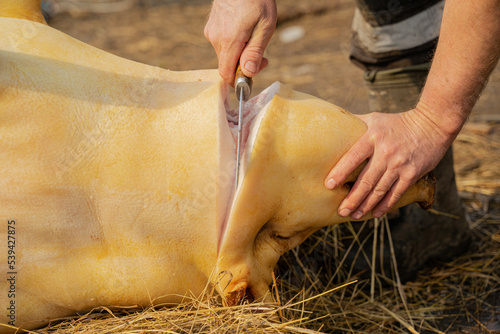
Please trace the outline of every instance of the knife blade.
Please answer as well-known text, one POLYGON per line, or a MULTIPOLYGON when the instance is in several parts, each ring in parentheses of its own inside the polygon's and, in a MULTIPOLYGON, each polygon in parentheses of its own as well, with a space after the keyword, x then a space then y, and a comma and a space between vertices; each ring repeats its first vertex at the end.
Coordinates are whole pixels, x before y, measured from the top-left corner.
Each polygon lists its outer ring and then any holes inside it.
POLYGON ((240 159, 241 149, 242 136, 243 118, 243 108, 244 102, 248 101, 251 94, 252 84, 252 79, 244 75, 242 71, 239 63, 238 63, 235 75, 235 80, 234 84, 236 96, 239 101, 238 123, 237 142, 237 149, 235 181, 235 189, 237 189, 239 180, 240 159))

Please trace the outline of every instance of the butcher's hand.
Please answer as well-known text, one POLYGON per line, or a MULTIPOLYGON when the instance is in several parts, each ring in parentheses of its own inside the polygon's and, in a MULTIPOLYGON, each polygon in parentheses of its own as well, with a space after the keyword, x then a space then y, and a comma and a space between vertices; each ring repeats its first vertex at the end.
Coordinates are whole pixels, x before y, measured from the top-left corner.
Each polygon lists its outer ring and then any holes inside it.
POLYGON ((373 210, 374 216, 379 217, 390 210, 414 182, 436 166, 460 131, 500 57, 500 1, 496 0, 469 1, 447 0, 445 4, 439 39, 432 65, 419 101, 416 108, 399 114, 372 114, 360 117, 368 126, 368 130, 362 137, 340 160, 326 178, 325 183, 327 188, 343 184, 348 176, 359 164, 369 159, 345 200, 339 205, 339 215, 359 219, 373 210))
POLYGON ((419 104, 416 108, 406 112, 393 114, 372 113, 367 115, 358 116, 368 125, 367 131, 339 161, 328 175, 325 181, 325 186, 330 189, 343 184, 354 169, 360 165, 363 161, 368 160, 348 195, 339 206, 338 213, 344 217, 350 216, 354 219, 360 219, 373 210, 374 217, 380 217, 391 210, 410 186, 436 166, 449 148, 453 139, 432 120, 432 114, 425 105, 419 104))
POLYGON ((219 61, 219 73, 226 82, 233 85, 236 67, 239 59, 244 74, 249 77, 253 77, 268 65, 268 60, 262 56, 275 29, 277 13, 275 0, 214 0, 208 21, 204 29, 205 36, 212 44, 217 54, 219 61))

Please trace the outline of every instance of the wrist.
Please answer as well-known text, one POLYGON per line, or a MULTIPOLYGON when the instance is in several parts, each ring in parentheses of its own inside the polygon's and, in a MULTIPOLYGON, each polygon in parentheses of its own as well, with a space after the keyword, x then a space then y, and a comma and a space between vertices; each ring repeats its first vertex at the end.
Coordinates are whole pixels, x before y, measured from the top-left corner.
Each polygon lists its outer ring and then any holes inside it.
POLYGON ((461 106, 453 103, 440 103, 439 98, 431 101, 421 98, 413 111, 416 116, 424 121, 434 128, 436 134, 445 146, 450 146, 461 130, 467 118, 468 112, 461 106))

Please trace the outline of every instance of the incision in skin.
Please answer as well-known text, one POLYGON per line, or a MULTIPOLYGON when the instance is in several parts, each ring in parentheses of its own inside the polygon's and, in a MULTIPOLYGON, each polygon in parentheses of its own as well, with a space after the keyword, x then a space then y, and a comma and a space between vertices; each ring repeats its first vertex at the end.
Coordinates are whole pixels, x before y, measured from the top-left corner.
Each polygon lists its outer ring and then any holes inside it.
POLYGON ((248 162, 259 127, 260 123, 266 112, 268 106, 270 102, 279 89, 279 83, 274 83, 259 94, 244 103, 242 112, 243 112, 242 140, 240 154, 240 165, 238 185, 238 190, 235 186, 235 169, 237 149, 238 115, 238 109, 233 109, 229 108, 229 91, 225 89, 225 109, 228 126, 234 142, 234 149, 231 156, 225 157, 226 161, 221 162, 221 166, 232 166, 228 172, 232 175, 233 182, 227 190, 231 192, 225 212, 224 219, 220 222, 218 238, 218 252, 224 238, 227 226, 227 221, 230 215, 233 204, 237 197, 238 191, 245 174, 248 162))

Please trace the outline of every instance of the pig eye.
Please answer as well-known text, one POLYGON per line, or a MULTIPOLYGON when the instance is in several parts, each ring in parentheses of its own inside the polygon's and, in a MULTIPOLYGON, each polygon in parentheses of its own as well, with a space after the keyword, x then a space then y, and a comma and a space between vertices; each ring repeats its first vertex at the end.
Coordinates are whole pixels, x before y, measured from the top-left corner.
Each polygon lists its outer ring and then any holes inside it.
POLYGON ((270 236, 272 241, 274 241, 275 245, 273 247, 278 253, 282 255, 283 254, 291 248, 290 245, 290 238, 284 237, 273 232, 270 236))
POLYGON ((277 239, 278 240, 285 241, 289 239, 291 237, 286 237, 279 235, 275 232, 274 231, 271 235, 271 238, 277 239))

